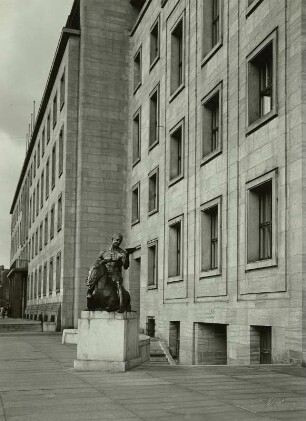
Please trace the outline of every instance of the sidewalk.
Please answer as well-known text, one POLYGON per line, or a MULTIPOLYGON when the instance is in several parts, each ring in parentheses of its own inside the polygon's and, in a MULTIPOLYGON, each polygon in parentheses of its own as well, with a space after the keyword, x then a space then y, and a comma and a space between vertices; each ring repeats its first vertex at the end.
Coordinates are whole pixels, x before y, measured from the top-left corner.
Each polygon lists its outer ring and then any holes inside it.
POLYGON ((283 366, 233 367, 194 366, 190 367, 147 365, 123 374, 115 374, 92 372, 78 372, 73 369, 73 361, 76 357, 76 345, 61 345, 61 335, 29 334, 0 334, 0 421, 72 421, 109 420, 198 420, 211 421, 284 420, 297 421, 306 419, 306 402, 305 397, 306 369, 283 366))

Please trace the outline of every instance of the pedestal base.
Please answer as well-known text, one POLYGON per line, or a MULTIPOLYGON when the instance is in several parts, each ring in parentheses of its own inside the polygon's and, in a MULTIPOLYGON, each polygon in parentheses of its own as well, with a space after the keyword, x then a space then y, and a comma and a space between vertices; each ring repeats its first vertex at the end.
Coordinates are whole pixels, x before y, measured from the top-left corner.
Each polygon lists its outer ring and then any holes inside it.
POLYGON ((137 358, 132 360, 121 362, 112 361, 92 360, 74 360, 74 368, 81 371, 100 371, 118 373, 124 372, 133 368, 141 364, 141 358, 137 358))
POLYGON ((79 320, 78 329, 77 360, 74 361, 74 368, 79 370, 88 371, 98 371, 123 372, 141 364, 141 359, 139 356, 139 347, 138 318, 136 312, 122 313, 124 314, 96 311, 83 311, 79 320))

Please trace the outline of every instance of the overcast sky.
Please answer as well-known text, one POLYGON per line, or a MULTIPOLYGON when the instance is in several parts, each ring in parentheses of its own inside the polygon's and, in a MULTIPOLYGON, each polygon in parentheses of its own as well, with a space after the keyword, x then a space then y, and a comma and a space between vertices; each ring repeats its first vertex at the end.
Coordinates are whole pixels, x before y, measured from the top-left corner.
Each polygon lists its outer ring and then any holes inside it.
POLYGON ((0 263, 9 268, 10 244, 10 216, 9 212, 25 155, 26 136, 34 99, 38 110, 40 103, 62 28, 65 24, 72 5, 73 0, 0 0, 0 138, 0 263))

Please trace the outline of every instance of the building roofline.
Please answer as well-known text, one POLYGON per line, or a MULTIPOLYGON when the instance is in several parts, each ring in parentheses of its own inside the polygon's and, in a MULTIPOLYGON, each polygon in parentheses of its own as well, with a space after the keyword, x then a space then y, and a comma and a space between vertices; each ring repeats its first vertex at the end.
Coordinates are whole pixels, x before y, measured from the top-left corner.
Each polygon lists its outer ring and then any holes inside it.
MULTIPOLYGON (((79 36, 81 30, 64 27, 62 30, 50 71, 38 112, 31 138, 19 179, 14 196, 10 210, 10 214, 12 214, 15 206, 24 177, 38 133, 42 121, 46 110, 53 87, 63 56, 65 52, 68 41, 71 36, 79 36)), ((73 6, 73 10, 79 0, 76 0, 73 6)), ((69 15, 67 22, 69 24, 69 19, 71 15, 69 15)))

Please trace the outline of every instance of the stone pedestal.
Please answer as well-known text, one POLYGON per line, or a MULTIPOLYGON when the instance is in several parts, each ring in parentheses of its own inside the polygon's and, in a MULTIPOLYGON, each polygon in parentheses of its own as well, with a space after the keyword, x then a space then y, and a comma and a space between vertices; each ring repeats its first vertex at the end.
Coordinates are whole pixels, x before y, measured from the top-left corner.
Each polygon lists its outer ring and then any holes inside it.
POLYGON ((139 344, 138 321, 137 313, 133 312, 124 313, 120 314, 115 312, 111 313, 99 311, 82 311, 78 324, 77 360, 74 361, 74 368, 79 370, 98 371, 124 372, 141 364, 141 359, 139 356, 139 344))

